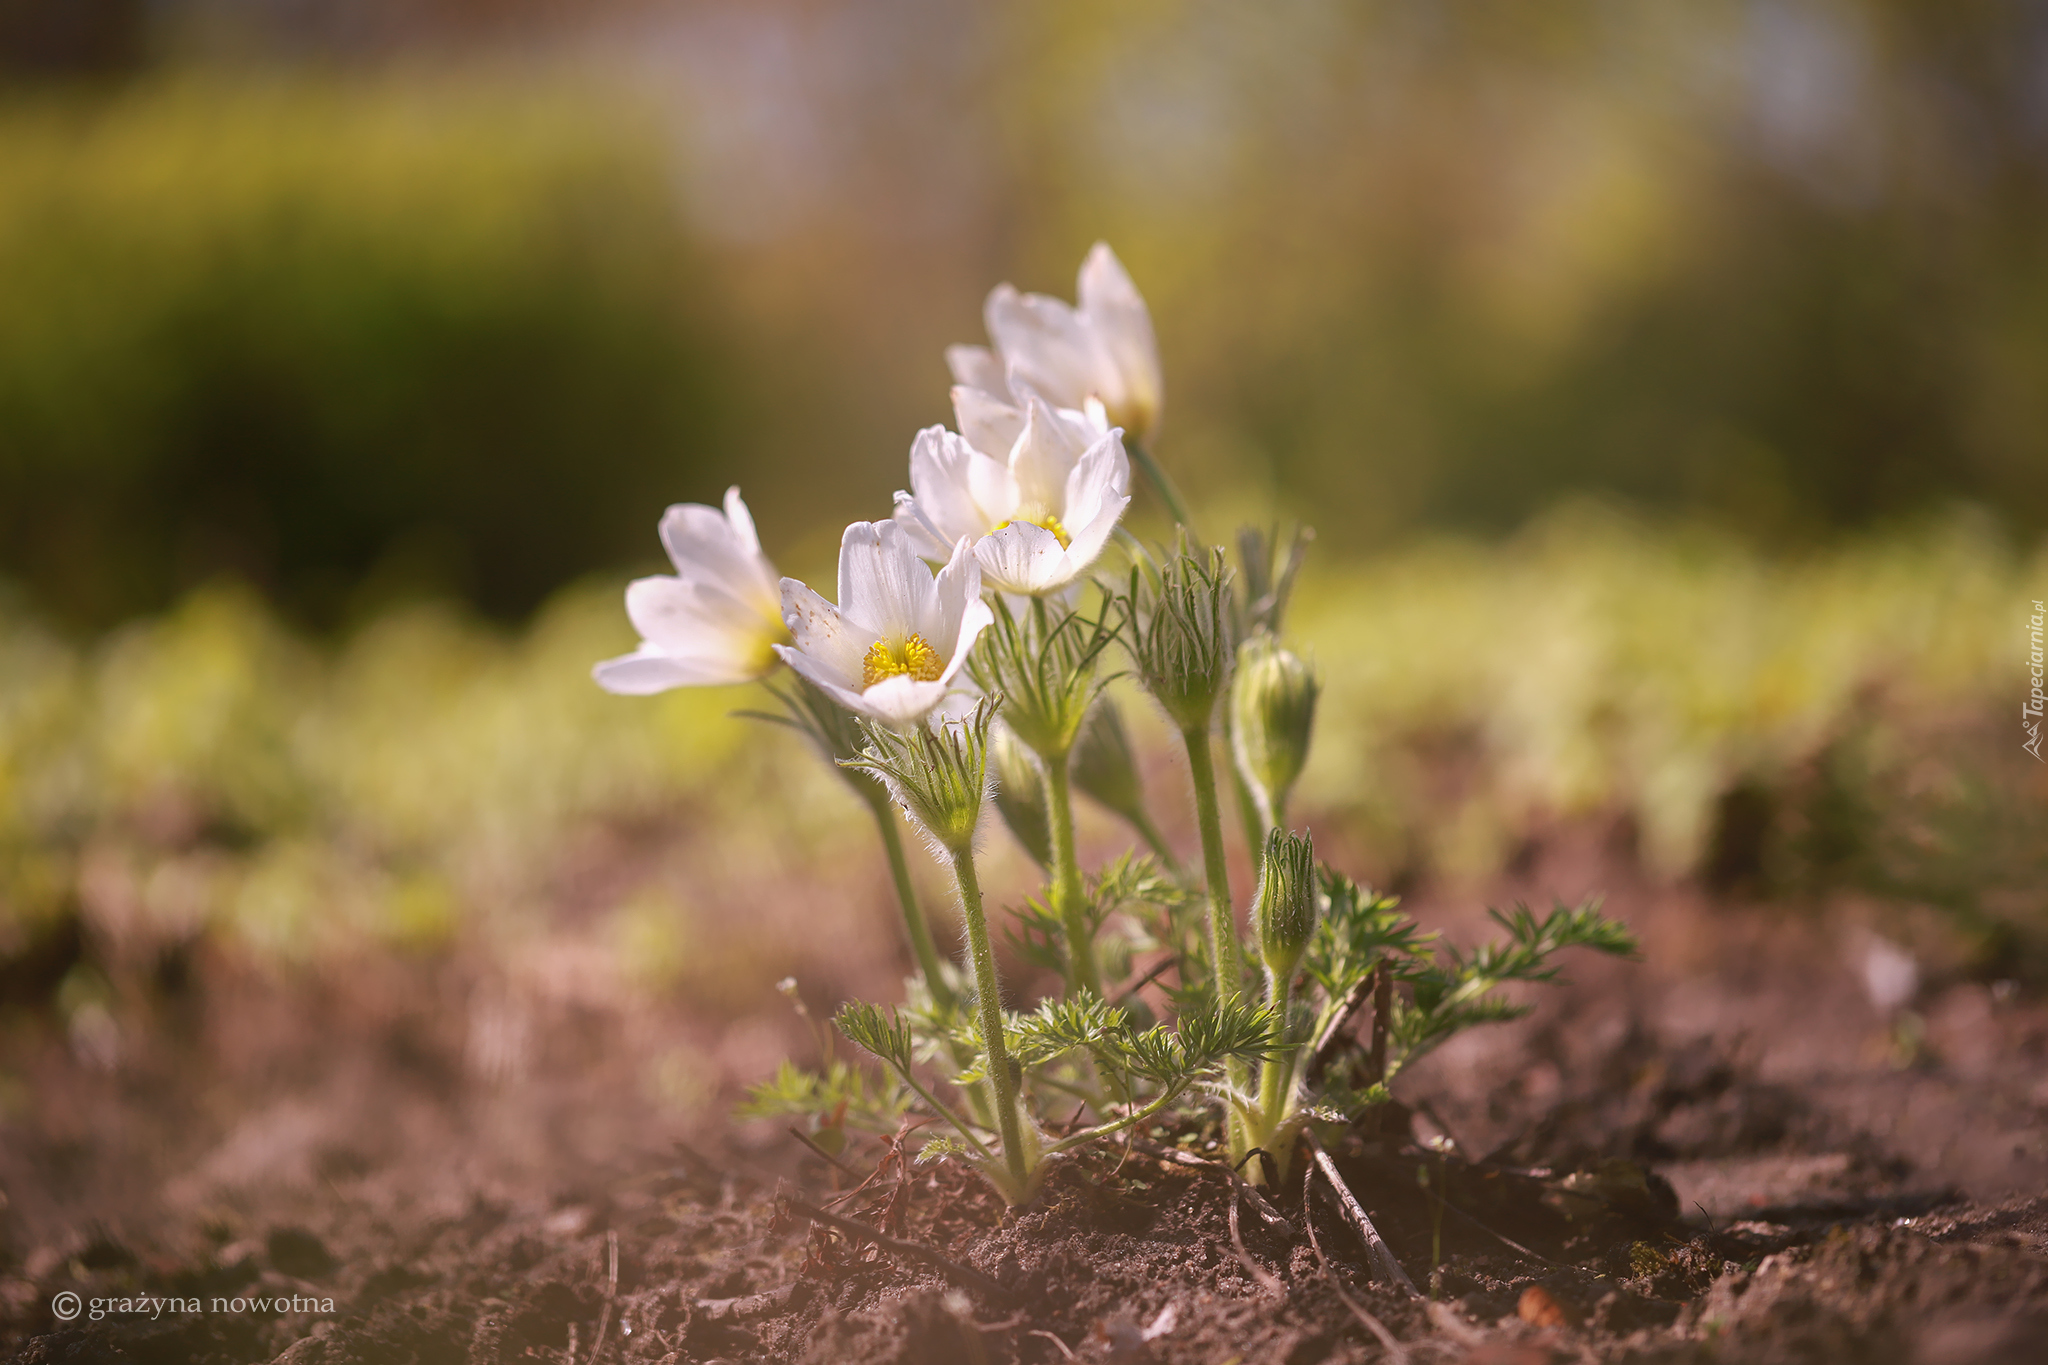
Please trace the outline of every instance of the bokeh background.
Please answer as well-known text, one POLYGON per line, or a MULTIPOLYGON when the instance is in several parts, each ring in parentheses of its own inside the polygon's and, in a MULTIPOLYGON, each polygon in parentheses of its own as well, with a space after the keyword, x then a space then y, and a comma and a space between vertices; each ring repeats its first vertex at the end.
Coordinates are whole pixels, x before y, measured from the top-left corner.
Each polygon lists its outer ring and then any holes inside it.
MULTIPOLYGON (((742 485, 779 565, 825 581, 843 523, 885 514, 916 428, 948 417, 942 347, 980 338, 980 300, 997 280, 1066 296, 1089 243, 1110 240, 1151 302, 1167 369, 1162 458, 1215 536, 1244 521, 1308 520, 1319 534, 1292 630, 1329 685, 1301 810, 1359 873, 1420 895, 1521 882, 1570 895, 1612 883, 1849 918, 1904 944, 1929 977, 2036 984, 2048 962, 2048 786, 2021 746, 2028 617, 2048 575, 2048 16, 2009 1, 1803 0, 943 4, 936 1, 0 0, 0 997, 8 1014, 0 1106, 39 1182, 135 1076, 202 1051, 218 1081, 146 1142, 228 1125, 253 1083, 380 1093, 320 1048, 356 1028, 402 1073, 515 1089, 548 1126, 582 1121, 536 1078, 583 1072, 668 1113, 712 1113, 806 1035, 773 988, 791 974, 815 1010, 901 970, 885 876, 864 812, 796 742, 729 716, 747 694, 602 695, 587 666, 632 646, 618 590, 657 566, 660 508, 742 485), (1565 886, 1545 857, 1589 849, 1565 886)), ((1170 745, 1129 697, 1163 820, 1190 832, 1170 745)), ((343 1164, 285 1114, 233 1160, 343 1164)), ((992 836, 1004 895, 1030 891, 1030 868, 992 836)), ((1141 493, 1137 529, 1166 530, 1141 493)))

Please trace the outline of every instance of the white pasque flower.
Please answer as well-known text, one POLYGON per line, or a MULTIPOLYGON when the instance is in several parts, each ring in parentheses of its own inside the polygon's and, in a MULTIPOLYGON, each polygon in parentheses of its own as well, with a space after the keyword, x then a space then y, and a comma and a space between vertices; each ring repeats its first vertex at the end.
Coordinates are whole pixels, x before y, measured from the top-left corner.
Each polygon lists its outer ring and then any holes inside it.
POLYGON ((627 615, 644 639, 636 652, 596 664, 592 676, 609 692, 641 696, 679 686, 732 684, 758 679, 776 667, 775 645, 790 638, 782 619, 778 574, 762 553, 754 523, 736 486, 725 493, 723 512, 698 503, 669 506, 660 523, 660 536, 678 573, 635 580, 626 591, 627 615))
POLYGON ((895 517, 927 559, 940 560, 963 538, 971 541, 986 585, 1005 592, 1042 595, 1070 585, 1099 555, 1130 501, 1130 468, 1119 430, 1100 431, 1076 414, 1061 414, 1035 396, 1026 401, 1021 422, 1014 426, 966 403, 955 408, 964 436, 935 425, 918 433, 910 455, 910 492, 897 492, 895 517))
POLYGON ((957 384, 987 396, 985 403, 1018 407, 1030 396, 1039 396, 1056 408, 1083 412, 1100 405, 1102 425, 1122 427, 1137 441, 1147 440, 1158 424, 1163 398, 1163 378, 1153 326, 1143 298, 1107 243, 1096 243, 1080 268, 1077 284, 1078 307, 1045 295, 1023 294, 1007 284, 998 285, 987 298, 983 314, 994 347, 953 346, 946 355, 957 384))
POLYGON ((838 570, 839 605, 835 606, 794 578, 781 582, 782 611, 795 645, 776 645, 776 651, 796 671, 851 711, 900 728, 925 718, 946 699, 978 635, 993 621, 992 611, 981 599, 981 571, 967 540, 961 539, 936 577, 920 558, 901 526, 887 521, 852 523, 843 534, 838 570))

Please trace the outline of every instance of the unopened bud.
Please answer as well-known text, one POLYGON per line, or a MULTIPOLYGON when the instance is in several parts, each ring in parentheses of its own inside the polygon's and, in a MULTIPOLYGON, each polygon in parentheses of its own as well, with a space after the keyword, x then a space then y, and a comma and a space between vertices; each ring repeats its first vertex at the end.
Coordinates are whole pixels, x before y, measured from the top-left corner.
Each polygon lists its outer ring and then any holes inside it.
POLYGON ((1155 576, 1135 571, 1129 601, 1133 627, 1129 640, 1140 679, 1182 732, 1207 732, 1228 679, 1231 660, 1229 613, 1230 574, 1219 549, 1195 554, 1183 548, 1160 566, 1155 576))
POLYGON ((1312 838, 1275 829, 1268 833, 1261 864, 1257 899, 1252 910, 1261 957, 1275 978, 1290 977, 1306 951, 1317 925, 1318 911, 1312 838))
POLYGON ((1265 635, 1248 641, 1241 647, 1231 697, 1231 719, 1234 756, 1241 776, 1253 791, 1269 828, 1283 822, 1286 801, 1307 760, 1320 685, 1312 666, 1265 635))
POLYGON ((1000 699, 984 698, 964 720, 937 720, 904 732, 863 722, 864 747, 859 758, 841 761, 844 766, 868 772, 885 782, 891 795, 927 832, 937 844, 956 856, 970 852, 987 794, 989 733, 1000 699))
POLYGON ((991 735, 990 764, 996 778, 995 804, 1002 819, 1030 856, 1044 868, 1051 865, 1049 820, 1043 778, 1028 749, 1005 727, 991 735))

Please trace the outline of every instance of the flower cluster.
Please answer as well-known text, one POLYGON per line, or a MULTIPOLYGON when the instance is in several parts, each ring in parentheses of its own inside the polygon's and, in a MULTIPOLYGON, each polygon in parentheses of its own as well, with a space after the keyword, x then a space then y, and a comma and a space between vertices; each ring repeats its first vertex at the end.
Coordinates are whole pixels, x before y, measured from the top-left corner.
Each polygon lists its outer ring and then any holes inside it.
POLYGON ((637 652, 596 666, 595 678, 610 691, 641 695, 677 686, 729 684, 766 677, 780 660, 855 714, 899 728, 923 720, 960 689, 962 665, 991 617, 984 591, 1039 597, 1071 588, 1097 561, 1132 500, 1123 423, 1148 433, 1157 421, 1162 387, 1150 312, 1108 245, 1097 244, 1080 270, 1078 307, 1002 285, 989 295, 985 317, 995 347, 951 347, 957 432, 938 425, 916 433, 909 456, 909 491, 898 491, 892 519, 849 524, 842 539, 836 606, 796 579, 776 579, 737 488, 727 491, 724 512, 691 503, 669 508, 660 530, 677 574, 638 580, 627 589, 627 613, 644 639, 637 652))
POLYGON ((642 646, 595 668, 598 683, 622 694, 761 679, 782 704, 771 719, 803 731, 875 813, 917 968, 901 1011, 853 1002, 836 1015, 838 1031, 889 1068, 880 1084, 828 1054, 820 1073, 788 1066, 754 1092, 753 1112, 806 1115, 821 1151, 844 1152, 848 1124, 897 1131, 911 1108, 952 1130, 923 1149, 970 1162, 1013 1204, 1031 1197, 1048 1163, 1076 1147, 1156 1120, 1220 1117, 1227 1154, 1256 1181, 1284 1173, 1295 1140, 1317 1115, 1345 1122, 1381 1100, 1400 1066, 1463 1027, 1515 1014, 1490 993, 1505 981, 1550 979, 1546 958, 1568 945, 1627 952, 1627 933, 1589 907, 1499 918, 1510 939, 1467 957, 1433 948, 1386 901, 1316 862, 1312 839, 1285 827, 1287 800, 1308 759, 1320 686, 1313 665, 1282 643, 1286 604, 1309 537, 1240 533, 1237 557, 1193 541, 1179 495, 1147 448, 1158 428, 1163 384, 1149 311, 1116 257, 1098 244, 1081 266, 1077 305, 1000 286, 987 299, 988 347, 952 347, 954 425, 917 432, 891 516, 844 528, 835 601, 771 568, 737 488, 719 509, 670 507, 660 529, 676 573, 632 583, 626 605, 642 646), (1007 1011, 975 855, 991 792, 998 812, 1046 874, 1045 895, 1012 910, 1012 955, 1061 978, 1062 990, 1027 1014, 1007 1011), (1154 823, 1108 681, 1119 675, 1140 685, 1180 737, 1200 841, 1200 864, 1178 857, 1154 823), (900 827, 909 822, 954 876, 964 934, 959 962, 944 961, 908 876, 900 827), (1124 820, 1151 851, 1084 876, 1076 851, 1075 790, 1124 820), (1134 459, 1181 530, 1173 547, 1150 552, 1124 530, 1134 459), (1223 814, 1230 790, 1258 876, 1248 917, 1232 898, 1223 814), (1372 1053, 1338 1047, 1369 992, 1375 1013, 1372 1053), (1045 1124, 1054 1103, 1071 1115, 1063 1131, 1045 1124))

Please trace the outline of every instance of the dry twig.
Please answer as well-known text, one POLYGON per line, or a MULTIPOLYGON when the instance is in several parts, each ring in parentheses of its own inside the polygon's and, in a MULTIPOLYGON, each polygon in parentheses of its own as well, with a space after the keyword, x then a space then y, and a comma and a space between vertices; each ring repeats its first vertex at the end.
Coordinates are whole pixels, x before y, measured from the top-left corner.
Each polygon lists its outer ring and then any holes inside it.
POLYGON ((850 1176, 859 1176, 859 1172, 836 1156, 826 1151, 792 1124, 786 1128, 789 1134, 816 1155, 840 1171, 850 1176))
POLYGON ((1405 1365, 1409 1358, 1407 1350, 1386 1325, 1346 1291, 1320 1246, 1308 1204, 1316 1168, 1312 1166, 1305 1169, 1303 1195, 1304 1219, 1311 1247, 1333 1290, 1352 1313, 1380 1342, 1389 1360, 1398 1365, 1405 1365))
POLYGON ((618 1276, 618 1240, 616 1231, 610 1229, 606 1233, 609 1265, 606 1295, 588 1365, 595 1365, 603 1349, 615 1302, 618 1276))
POLYGON ((1346 1040, 1345 1031, 1372 990, 1377 976, 1376 968, 1353 985, 1326 1027, 1314 1041, 1305 1071, 1306 1084, 1312 1088, 1346 1040))
POLYGON ((1074 1352, 1065 1344, 1063 1340, 1053 1333, 1042 1329, 1030 1329, 1027 1335, 1045 1338, 1053 1343, 1060 1351, 1066 1360, 1072 1362, 1078 1359, 1074 1352))
POLYGON ((1339 1197, 1340 1208, 1373 1257, 1383 1274, 1413 1297, 1422 1298, 1421 1293, 1382 1239, 1363 1208, 1341 1176, 1325 1150, 1312 1133, 1303 1133, 1303 1140, 1311 1152, 1316 1166, 1339 1197))
POLYGON ((1254 1280, 1262 1287, 1284 1297, 1287 1291, 1284 1283, 1250 1256, 1242 1237, 1239 1224, 1237 1191, 1233 1189, 1228 1196, 1228 1226, 1233 1248, 1237 1258, 1254 1280))

